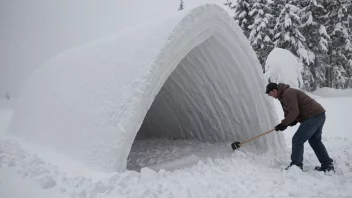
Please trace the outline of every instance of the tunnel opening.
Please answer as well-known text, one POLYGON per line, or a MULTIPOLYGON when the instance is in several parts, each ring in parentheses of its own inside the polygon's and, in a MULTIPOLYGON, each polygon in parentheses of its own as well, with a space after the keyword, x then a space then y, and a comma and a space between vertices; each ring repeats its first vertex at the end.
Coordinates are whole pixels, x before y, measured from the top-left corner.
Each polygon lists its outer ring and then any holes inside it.
POLYGON ((236 80, 241 78, 241 71, 235 71, 238 67, 237 62, 232 54, 226 46, 221 39, 213 35, 202 43, 195 47, 183 58, 164 84, 155 98, 145 117, 143 122, 136 136, 127 161, 127 169, 134 170, 172 160, 201 151, 207 148, 222 147, 219 145, 235 140, 234 133, 229 132, 234 129, 243 130, 243 118, 249 117, 241 107, 241 103, 245 102, 240 96, 241 88, 238 88, 243 82, 236 80))

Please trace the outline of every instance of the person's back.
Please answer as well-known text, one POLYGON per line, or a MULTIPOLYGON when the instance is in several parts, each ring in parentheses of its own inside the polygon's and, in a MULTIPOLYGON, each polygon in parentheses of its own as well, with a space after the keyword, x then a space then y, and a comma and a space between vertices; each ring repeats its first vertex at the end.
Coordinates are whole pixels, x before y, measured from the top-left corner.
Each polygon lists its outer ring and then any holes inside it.
POLYGON ((294 88, 292 88, 288 85, 287 84, 279 83, 278 85, 279 97, 280 98, 278 98, 283 106, 285 112, 285 108, 290 104, 286 104, 295 101, 296 100, 298 104, 298 115, 296 119, 297 121, 301 122, 305 120, 321 113, 325 112, 325 110, 322 106, 321 104, 320 104, 308 95, 302 91, 294 88))

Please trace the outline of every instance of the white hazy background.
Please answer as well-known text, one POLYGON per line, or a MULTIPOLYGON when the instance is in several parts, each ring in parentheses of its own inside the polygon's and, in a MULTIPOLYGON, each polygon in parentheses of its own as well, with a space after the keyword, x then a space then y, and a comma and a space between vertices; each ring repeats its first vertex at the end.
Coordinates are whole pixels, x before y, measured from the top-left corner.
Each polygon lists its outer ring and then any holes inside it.
MULTIPOLYGON (((11 97, 18 97, 24 82, 30 73, 51 57, 71 48, 107 35, 147 21, 153 19, 167 15, 171 12, 177 12, 180 0, 152 0, 148 1, 138 0, 106 0, 102 1, 94 0, 18 0, 0 0, 0 7, 0 98, 4 98, 7 91, 11 97)), ((225 0, 184 0, 185 7, 192 7, 207 2, 223 3, 225 0)))

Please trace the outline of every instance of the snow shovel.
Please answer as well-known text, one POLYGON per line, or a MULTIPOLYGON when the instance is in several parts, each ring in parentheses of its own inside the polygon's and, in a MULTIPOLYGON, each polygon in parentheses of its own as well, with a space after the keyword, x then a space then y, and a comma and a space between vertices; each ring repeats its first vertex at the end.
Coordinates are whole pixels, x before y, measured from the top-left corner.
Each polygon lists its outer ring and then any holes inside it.
POLYGON ((269 133, 275 130, 276 129, 271 129, 271 130, 256 136, 250 139, 243 142, 235 142, 231 144, 232 149, 235 150, 239 148, 244 144, 249 142, 260 137, 269 133))

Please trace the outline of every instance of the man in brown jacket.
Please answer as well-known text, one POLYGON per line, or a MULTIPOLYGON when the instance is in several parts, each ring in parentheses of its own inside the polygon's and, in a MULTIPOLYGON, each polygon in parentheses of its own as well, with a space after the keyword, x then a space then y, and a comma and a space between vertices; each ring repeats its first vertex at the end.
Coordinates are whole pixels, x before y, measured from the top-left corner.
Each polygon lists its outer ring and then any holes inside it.
POLYGON ((299 122, 301 123, 298 129, 292 139, 292 147, 291 162, 287 169, 293 165, 297 166, 303 170, 303 162, 304 144, 307 140, 314 151, 322 166, 314 168, 315 170, 322 171, 334 171, 333 161, 329 156, 325 147, 321 140, 323 126, 325 122, 325 109, 320 104, 303 92, 297 89, 291 88, 289 85, 281 83, 278 84, 274 83, 269 83, 266 88, 266 94, 267 94, 279 100, 283 109, 285 118, 275 128, 276 131, 284 131, 289 126, 294 126, 299 122))

